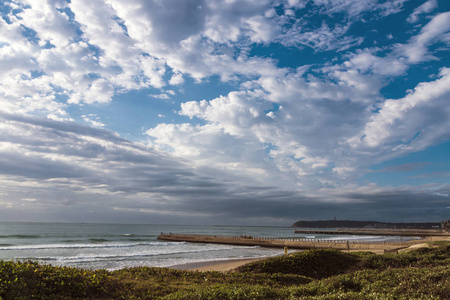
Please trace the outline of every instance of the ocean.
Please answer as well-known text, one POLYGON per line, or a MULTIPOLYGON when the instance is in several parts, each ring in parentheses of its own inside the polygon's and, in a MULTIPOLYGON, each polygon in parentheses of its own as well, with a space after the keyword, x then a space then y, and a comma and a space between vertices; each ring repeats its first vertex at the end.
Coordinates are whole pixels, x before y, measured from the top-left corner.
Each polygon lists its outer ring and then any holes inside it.
POLYGON ((274 237, 285 237, 356 240, 384 240, 395 239, 395 237, 369 236, 336 236, 295 234, 292 228, 268 227, 191 226, 163 225, 99 224, 37 223, 0 223, 0 260, 32 260, 54 265, 77 267, 91 269, 103 269, 114 270, 129 267, 141 266, 166 267, 190 263, 276 256, 282 254, 283 249, 275 249, 255 247, 177 242, 169 242, 157 240, 157 236, 162 232, 220 235, 244 235, 274 237))

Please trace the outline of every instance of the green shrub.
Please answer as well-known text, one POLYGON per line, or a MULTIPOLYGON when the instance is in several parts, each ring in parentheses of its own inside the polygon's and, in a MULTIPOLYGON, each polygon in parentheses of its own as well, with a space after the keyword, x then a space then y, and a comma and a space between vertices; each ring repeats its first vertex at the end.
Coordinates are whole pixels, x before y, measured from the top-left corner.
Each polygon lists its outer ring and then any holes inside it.
POLYGON ((94 297, 101 298, 108 294, 108 288, 110 284, 107 271, 90 271, 81 269, 46 265, 42 265, 32 261, 24 262, 0 261, 0 297, 7 299, 26 299, 31 296, 42 299, 49 299, 57 295, 61 298, 65 298, 69 297, 76 298, 83 298, 94 297))
POLYGON ((294 253, 286 256, 275 257, 245 265, 237 269, 240 272, 267 273, 274 273, 293 274, 307 276, 317 279, 323 278, 343 273, 355 266, 359 261, 357 256, 341 252, 337 250, 329 249, 331 250, 312 250, 294 253))
POLYGON ((194 291, 186 292, 178 292, 167 296, 163 298, 168 300, 173 299, 198 300, 220 300, 224 299, 243 300, 252 299, 250 300, 281 299, 286 299, 286 295, 284 295, 282 291, 273 289, 268 287, 256 286, 243 286, 221 285, 218 285, 194 291))
POLYGON ((310 250, 294 253, 290 255, 271 258, 265 260, 252 263, 238 268, 238 272, 266 273, 273 274, 273 273, 292 274, 307 276, 317 279, 325 278, 335 275, 357 271, 357 270, 370 269, 383 270, 391 268, 416 267, 450 265, 450 245, 447 244, 441 245, 431 248, 420 248, 410 252, 406 252, 399 254, 390 254, 378 255, 368 252, 345 253, 335 250, 310 250))
POLYGON ((450 267, 435 267, 433 268, 415 268, 393 269, 386 270, 381 272, 377 270, 368 270, 358 271, 352 274, 345 274, 336 276, 297 287, 290 287, 290 294, 296 297, 326 297, 323 299, 334 299, 328 297, 333 294, 340 295, 348 295, 341 299, 353 299, 351 295, 358 295, 362 299, 370 299, 374 294, 381 299, 450 299, 450 267))

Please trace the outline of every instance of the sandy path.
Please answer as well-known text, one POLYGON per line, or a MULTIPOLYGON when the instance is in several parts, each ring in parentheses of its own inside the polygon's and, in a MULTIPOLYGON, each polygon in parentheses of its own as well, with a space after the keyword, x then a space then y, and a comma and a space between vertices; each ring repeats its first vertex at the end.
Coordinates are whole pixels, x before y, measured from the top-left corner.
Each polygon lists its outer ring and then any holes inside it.
POLYGON ((180 270, 203 271, 216 271, 225 272, 230 271, 238 267, 251 262, 258 261, 265 258, 255 258, 253 259, 239 259, 235 260, 215 261, 202 262, 179 265, 169 267, 171 268, 180 270))

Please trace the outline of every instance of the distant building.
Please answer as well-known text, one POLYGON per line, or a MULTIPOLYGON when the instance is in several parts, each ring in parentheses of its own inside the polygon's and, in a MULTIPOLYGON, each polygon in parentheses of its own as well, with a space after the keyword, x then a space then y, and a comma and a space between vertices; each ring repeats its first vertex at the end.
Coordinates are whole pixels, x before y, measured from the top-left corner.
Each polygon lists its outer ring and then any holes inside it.
POLYGON ((444 231, 450 232, 450 220, 445 220, 447 221, 442 221, 441 224, 441 229, 444 231))

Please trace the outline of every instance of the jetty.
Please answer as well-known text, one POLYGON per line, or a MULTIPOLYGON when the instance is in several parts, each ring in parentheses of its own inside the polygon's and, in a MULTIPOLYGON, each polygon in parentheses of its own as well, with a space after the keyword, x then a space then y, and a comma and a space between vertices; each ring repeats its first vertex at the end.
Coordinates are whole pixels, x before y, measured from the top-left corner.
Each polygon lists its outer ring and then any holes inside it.
POLYGON ((263 237, 251 236, 205 235, 170 233, 162 233, 158 237, 159 240, 178 242, 205 243, 222 244, 244 246, 256 246, 274 248, 282 248, 286 247, 290 249, 332 249, 352 251, 371 251, 379 253, 396 252, 401 249, 409 247, 415 244, 423 243, 423 240, 402 241, 398 242, 372 241, 359 241, 337 240, 320 239, 298 238, 285 238, 263 237))
POLYGON ((369 229, 361 228, 357 229, 351 228, 340 228, 336 229, 295 229, 293 232, 303 234, 315 234, 338 235, 361 235, 384 236, 389 236, 412 237, 450 237, 450 233, 439 230, 403 229, 369 229))

